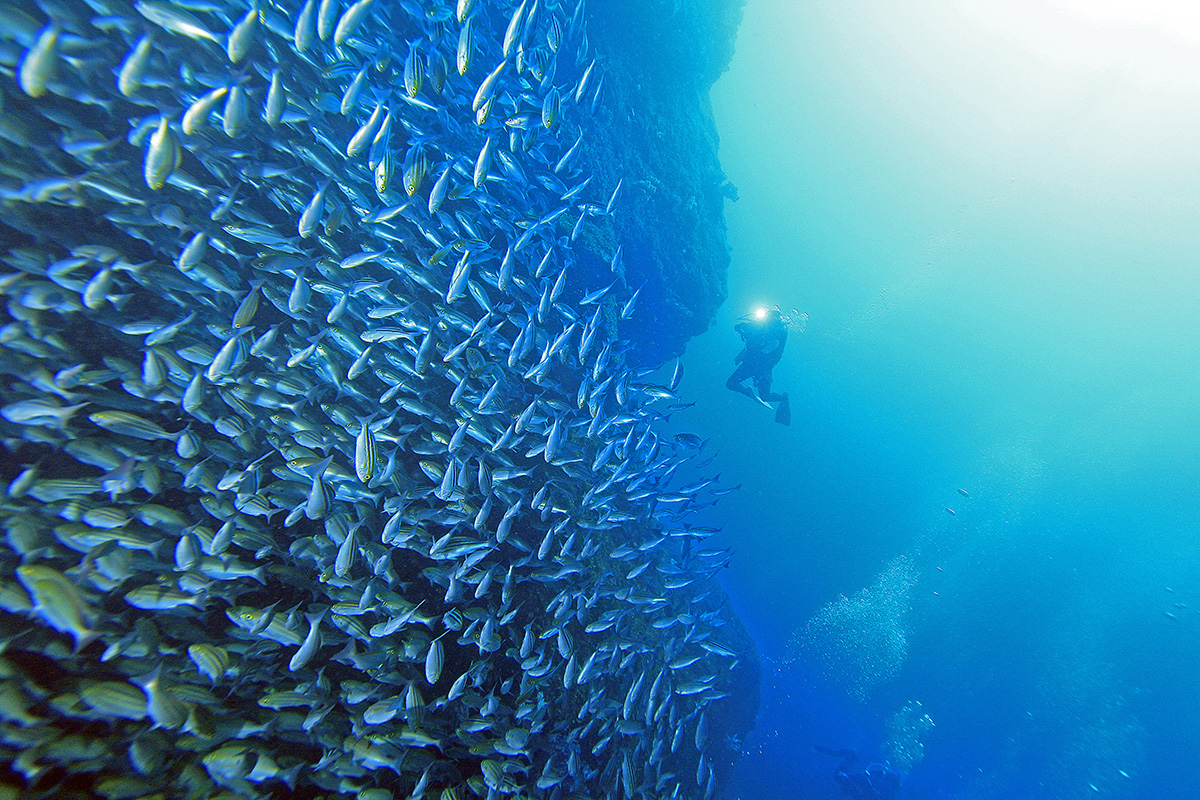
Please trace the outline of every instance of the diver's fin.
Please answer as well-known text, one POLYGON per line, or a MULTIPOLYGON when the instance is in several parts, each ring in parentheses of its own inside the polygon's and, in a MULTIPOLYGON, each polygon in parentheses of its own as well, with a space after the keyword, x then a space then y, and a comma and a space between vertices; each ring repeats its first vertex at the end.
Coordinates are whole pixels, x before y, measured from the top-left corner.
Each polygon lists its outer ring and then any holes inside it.
POLYGON ((791 418, 790 403, 786 392, 777 406, 775 416, 775 421, 786 426, 790 426, 791 418))

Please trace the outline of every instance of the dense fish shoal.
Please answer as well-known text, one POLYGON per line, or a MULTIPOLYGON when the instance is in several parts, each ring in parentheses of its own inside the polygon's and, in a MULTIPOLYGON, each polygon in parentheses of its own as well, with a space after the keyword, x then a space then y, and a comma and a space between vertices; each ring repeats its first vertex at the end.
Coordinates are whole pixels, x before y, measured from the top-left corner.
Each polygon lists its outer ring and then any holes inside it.
POLYGON ((636 364, 628 336, 643 300, 624 263, 620 235, 625 177, 590 172, 597 116, 607 101, 604 64, 588 43, 588 14, 582 3, 381 0, 238 3, 203 0, 47 0, 9 3, 0 12, 0 466, 4 488, 0 509, 0 791, 26 797, 688 797, 717 796, 752 719, 757 656, 714 577, 730 555, 710 548, 689 515, 724 491, 709 480, 683 479, 704 468, 703 443, 658 432, 676 405, 679 371, 664 386, 636 364))

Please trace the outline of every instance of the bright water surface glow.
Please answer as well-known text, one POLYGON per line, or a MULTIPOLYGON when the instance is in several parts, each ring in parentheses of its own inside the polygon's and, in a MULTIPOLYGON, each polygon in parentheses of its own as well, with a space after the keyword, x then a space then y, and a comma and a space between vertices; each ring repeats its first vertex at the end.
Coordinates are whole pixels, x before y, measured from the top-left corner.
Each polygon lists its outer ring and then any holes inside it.
POLYGON ((1200 323, 1200 7, 1190 3, 1063 0, 992 2, 828 0, 748 0, 733 63, 713 92, 724 169, 741 194, 727 209, 733 258, 728 299, 711 331, 689 344, 683 392, 700 403, 678 420, 708 437, 726 482, 746 485, 706 513, 736 554, 724 581, 765 658, 763 708, 733 793, 746 800, 835 798, 834 761, 810 746, 851 747, 877 757, 904 737, 888 726, 907 703, 918 700, 934 722, 904 782, 906 798, 1143 798, 1196 796, 1200 746, 1200 323), (744 313, 772 305, 809 312, 808 330, 791 336, 774 387, 791 393, 792 427, 775 425, 768 411, 722 388, 740 344, 731 327, 744 313))

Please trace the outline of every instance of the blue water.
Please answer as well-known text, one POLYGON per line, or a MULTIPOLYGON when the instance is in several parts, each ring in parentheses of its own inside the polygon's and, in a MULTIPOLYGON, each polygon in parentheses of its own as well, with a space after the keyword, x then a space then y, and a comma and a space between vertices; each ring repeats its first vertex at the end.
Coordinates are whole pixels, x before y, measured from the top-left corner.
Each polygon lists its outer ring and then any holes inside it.
POLYGON ((736 553, 723 581, 757 642, 764 662, 763 706, 730 796, 756 800, 836 797, 835 759, 812 751, 814 744, 894 760, 905 774, 903 796, 913 798, 1200 797, 1200 537, 1200 323, 1200 150, 1200 59, 1195 14, 1172 18, 1171 6, 1034 2, 991 4, 748 0, 732 66, 712 91, 724 168, 741 198, 726 206, 732 252, 728 300, 710 331, 688 343, 682 394, 698 403, 674 421, 707 437, 724 482, 744 486, 703 514, 723 531, 713 542, 736 553), (723 388, 741 343, 731 329, 738 317, 765 303, 810 314, 806 332, 792 335, 774 384, 791 395, 792 426, 775 425, 770 412, 723 388))

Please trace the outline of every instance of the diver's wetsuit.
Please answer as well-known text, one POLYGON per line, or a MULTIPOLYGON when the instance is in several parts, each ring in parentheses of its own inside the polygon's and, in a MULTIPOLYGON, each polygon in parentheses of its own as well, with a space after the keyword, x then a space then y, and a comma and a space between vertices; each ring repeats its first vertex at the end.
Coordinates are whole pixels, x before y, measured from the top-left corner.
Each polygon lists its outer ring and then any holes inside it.
POLYGON ((743 384, 748 380, 752 380, 757 390, 757 398, 767 402, 781 402, 787 395, 771 392, 772 370, 781 358, 787 338, 787 327, 779 317, 769 316, 762 321, 738 323, 735 328, 745 342, 745 347, 735 360, 739 365, 727 382, 727 388, 755 399, 755 392, 743 384))

